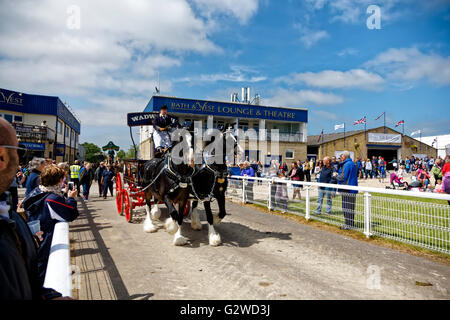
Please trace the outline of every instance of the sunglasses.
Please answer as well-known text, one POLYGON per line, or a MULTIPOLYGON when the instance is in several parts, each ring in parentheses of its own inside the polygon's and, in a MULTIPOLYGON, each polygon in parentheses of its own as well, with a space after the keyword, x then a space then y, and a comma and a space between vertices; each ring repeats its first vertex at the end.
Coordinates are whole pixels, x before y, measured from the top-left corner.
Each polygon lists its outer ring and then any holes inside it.
POLYGON ((11 149, 16 149, 18 154, 19 158, 21 158, 26 154, 27 154, 28 149, 27 149, 22 145, 17 146, 5 145, 0 145, 0 147, 11 149))

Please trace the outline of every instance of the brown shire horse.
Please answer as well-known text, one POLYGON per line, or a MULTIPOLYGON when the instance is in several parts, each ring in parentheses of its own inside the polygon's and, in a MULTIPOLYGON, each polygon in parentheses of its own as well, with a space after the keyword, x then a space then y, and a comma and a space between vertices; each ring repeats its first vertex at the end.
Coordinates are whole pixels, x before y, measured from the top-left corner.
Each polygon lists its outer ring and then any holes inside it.
POLYGON ((159 219, 160 213, 158 206, 159 201, 164 202, 169 211, 170 216, 165 223, 165 227, 170 234, 174 234, 173 244, 179 246, 187 244, 187 239, 181 233, 181 227, 185 213, 189 211, 189 205, 188 198, 191 191, 190 180, 194 172, 194 168, 191 164, 193 152, 189 133, 185 130, 180 136, 180 142, 175 143, 164 155, 163 158, 158 158, 152 159, 145 163, 143 169, 143 187, 145 191, 147 207, 146 205, 147 215, 144 224, 144 232, 156 232, 158 228, 154 225, 153 220, 159 219), (186 148, 182 149, 179 155, 172 154, 176 147, 180 143, 185 143, 186 148), (179 211, 175 208, 177 204, 179 211), (156 201, 152 201, 154 197, 156 201))

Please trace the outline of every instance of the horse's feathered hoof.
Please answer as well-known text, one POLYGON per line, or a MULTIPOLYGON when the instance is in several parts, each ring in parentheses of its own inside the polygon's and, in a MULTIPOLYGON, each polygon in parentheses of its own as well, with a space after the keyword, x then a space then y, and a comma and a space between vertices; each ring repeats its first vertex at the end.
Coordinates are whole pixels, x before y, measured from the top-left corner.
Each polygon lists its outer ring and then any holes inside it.
POLYGON ((159 219, 161 215, 161 212, 157 204, 155 204, 152 209, 151 212, 152 219, 155 220, 159 219))
POLYGON ((216 225, 221 224, 219 223, 223 220, 217 215, 213 215, 213 224, 216 225))
POLYGON ((144 221, 144 228, 143 226, 144 232, 150 233, 153 233, 157 231, 157 227, 151 223, 146 221, 145 223, 144 221))
POLYGON ((184 237, 180 235, 181 236, 176 236, 173 241, 173 244, 176 246, 183 246, 187 244, 188 240, 184 237))
POLYGON ((178 230, 178 226, 176 222, 171 218, 167 218, 165 222, 165 227, 168 233, 171 234, 175 234, 178 230))
POLYGON ((220 234, 216 233, 212 233, 210 234, 209 235, 209 245, 212 246, 218 246, 222 243, 221 239, 220 234))

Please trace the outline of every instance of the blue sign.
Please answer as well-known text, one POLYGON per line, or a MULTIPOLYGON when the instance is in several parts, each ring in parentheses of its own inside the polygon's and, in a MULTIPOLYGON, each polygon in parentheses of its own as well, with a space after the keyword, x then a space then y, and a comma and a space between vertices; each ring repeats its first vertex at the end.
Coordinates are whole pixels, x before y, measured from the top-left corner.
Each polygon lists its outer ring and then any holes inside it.
POLYGON ((65 154, 65 146, 66 148, 65 144, 56 144, 55 147, 55 156, 64 156, 65 154))
POLYGON ((20 145, 23 145, 26 149, 31 150, 41 151, 45 151, 45 143, 40 143, 24 142, 20 142, 20 145))
POLYGON ((152 125, 154 117, 158 114, 157 112, 151 113, 153 112, 142 112, 140 113, 128 113, 127 116, 127 125, 131 127, 136 126, 145 126, 152 125))
POLYGON ((308 122, 307 110, 303 109, 276 107, 261 106, 246 104, 221 102, 200 100, 184 99, 159 96, 153 96, 143 112, 155 112, 159 111, 161 106, 166 105, 168 108, 168 112, 175 113, 221 116, 237 118, 262 119, 293 122, 308 122))

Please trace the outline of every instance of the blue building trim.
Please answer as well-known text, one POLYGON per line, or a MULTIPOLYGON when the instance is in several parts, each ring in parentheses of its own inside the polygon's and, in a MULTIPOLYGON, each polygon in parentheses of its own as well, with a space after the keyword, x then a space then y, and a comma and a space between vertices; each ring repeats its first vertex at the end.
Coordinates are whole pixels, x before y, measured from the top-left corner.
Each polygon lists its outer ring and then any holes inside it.
POLYGON ((371 144, 367 144, 365 145, 369 148, 388 148, 397 149, 401 148, 401 145, 387 145, 371 144))
POLYGON ((167 105, 169 113, 180 113, 200 115, 209 115, 226 117, 254 119, 261 119, 281 121, 292 122, 308 122, 308 111, 304 109, 277 107, 261 106, 237 103, 187 99, 161 96, 153 96, 144 110, 144 112, 159 112, 161 105, 167 105))
POLYGON ((0 88, 0 109, 16 112, 23 113, 53 115, 58 117, 69 125, 74 130, 80 135, 80 123, 58 97, 27 94, 0 88))

